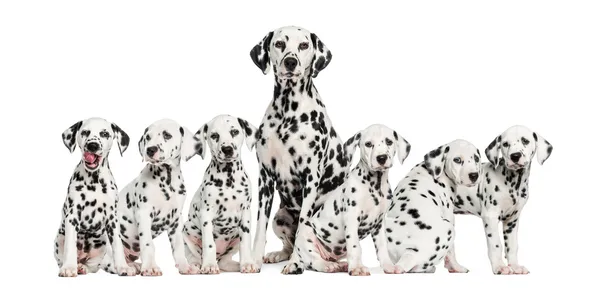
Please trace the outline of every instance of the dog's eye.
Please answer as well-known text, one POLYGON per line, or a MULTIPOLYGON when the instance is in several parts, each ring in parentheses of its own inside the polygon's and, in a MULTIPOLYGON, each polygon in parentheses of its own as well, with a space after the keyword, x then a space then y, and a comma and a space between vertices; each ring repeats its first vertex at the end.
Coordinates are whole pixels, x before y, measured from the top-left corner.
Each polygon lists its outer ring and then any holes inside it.
POLYGON ((453 160, 455 163, 460 164, 462 161, 463 160, 459 157, 455 157, 453 160))
POLYGON ((274 46, 277 48, 282 48, 284 45, 283 41, 276 41, 274 46))
POLYGON ((370 142, 366 142, 365 145, 365 147, 370 148, 374 145, 370 142))
POLYGON ((212 133, 210 137, 212 139, 216 141, 218 141, 219 137, 220 136, 216 133, 212 133))
POLYGON ((107 131, 103 131, 99 133, 100 137, 105 138, 109 138, 110 136, 110 135, 107 131))
POLYGON ((231 133, 232 137, 234 137, 238 135, 239 134, 239 130, 235 129, 230 131, 232 132, 231 133))
POLYGON ((521 140, 524 145, 527 145, 531 142, 529 140, 523 137, 521 140))
POLYGON ((299 47, 300 50, 304 50, 308 49, 309 45, 307 42, 304 42, 300 44, 299 47))
POLYGON ((479 161, 479 156, 475 155, 474 154, 474 159, 477 164, 479 161))
POLYGON ((389 139, 385 138, 387 139, 385 141, 386 145, 391 146, 393 143, 393 141, 389 139))
POLYGON ((164 138, 167 140, 168 140, 172 138, 172 135, 169 133, 165 131, 163 134, 164 138))
POLYGON ((508 142, 504 142, 503 145, 503 147, 509 147, 509 146, 508 142))

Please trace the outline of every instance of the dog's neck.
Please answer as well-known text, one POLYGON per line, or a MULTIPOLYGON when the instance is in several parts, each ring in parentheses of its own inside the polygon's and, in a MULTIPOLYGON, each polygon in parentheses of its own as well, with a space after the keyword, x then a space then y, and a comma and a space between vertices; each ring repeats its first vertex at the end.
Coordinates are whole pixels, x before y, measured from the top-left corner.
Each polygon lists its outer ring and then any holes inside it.
POLYGON ((313 83, 310 73, 304 73, 308 75, 298 79, 282 79, 275 75, 275 81, 274 94, 272 103, 273 107, 276 111, 285 113, 291 110, 295 110, 294 105, 298 105, 298 101, 315 101, 320 106, 325 107, 320 98, 318 92, 313 83))
POLYGON ((219 160, 214 157, 212 157, 210 164, 207 168, 207 172, 209 170, 214 170, 218 173, 233 173, 236 171, 242 171, 242 167, 243 167, 240 159, 236 159, 229 162, 224 162, 219 160))
POLYGON ((368 164, 361 159, 355 168, 358 172, 358 176, 366 176, 366 180, 373 184, 375 191, 372 192, 379 193, 383 195, 388 191, 382 191, 382 185, 388 182, 388 169, 380 171, 374 171, 369 168, 368 164))
POLYGON ((113 178, 112 171, 111 173, 107 158, 102 160, 97 169, 93 171, 86 170, 85 164, 83 160, 81 160, 76 169, 74 173, 72 178, 76 180, 83 181, 89 184, 99 183, 100 179, 113 178))
POLYGON ((524 167, 520 169, 514 170, 510 169, 507 167, 504 159, 501 159, 499 163, 499 168, 497 171, 501 173, 510 187, 514 191, 519 195, 523 191, 522 189, 527 187, 528 178, 530 173, 531 167, 531 162, 524 167))

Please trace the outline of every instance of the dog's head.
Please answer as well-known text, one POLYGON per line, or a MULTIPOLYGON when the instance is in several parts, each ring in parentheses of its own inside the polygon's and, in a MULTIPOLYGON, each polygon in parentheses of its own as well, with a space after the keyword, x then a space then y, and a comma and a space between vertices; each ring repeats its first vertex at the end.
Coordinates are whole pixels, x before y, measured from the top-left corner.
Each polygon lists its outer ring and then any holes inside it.
POLYGON ((352 155, 358 145, 360 148, 361 160, 373 171, 382 171, 391 168, 393 164, 393 157, 397 154, 401 165, 410 153, 411 145, 395 131, 384 125, 378 124, 374 124, 359 132, 346 141, 345 147, 348 155, 352 155))
POLYGON ((550 156, 554 147, 550 143, 537 133, 532 131, 528 128, 520 125, 516 125, 509 128, 491 142, 485 150, 485 154, 495 168, 500 162, 503 154, 506 167, 512 170, 517 170, 529 165, 533 159, 533 155, 537 153, 538 164, 542 165, 550 156))
POLYGON ((431 151, 424 156, 425 165, 429 173, 437 180, 443 174, 447 175, 456 185, 461 185, 469 187, 473 187, 479 183, 481 178, 480 176, 482 169, 480 152, 474 145, 467 141, 458 139, 437 148, 431 151))
POLYGON ((269 72, 272 65, 275 76, 282 79, 296 79, 303 78, 307 76, 317 77, 320 71, 326 68, 332 59, 332 54, 316 34, 310 32, 303 28, 292 26, 287 26, 275 30, 268 33, 258 44, 254 46, 250 53, 251 58, 256 65, 260 68, 265 75, 269 72))
POLYGON ((243 141, 251 151, 256 142, 255 133, 258 130, 251 124, 243 119, 224 114, 217 116, 207 123, 202 126, 196 133, 194 137, 199 143, 198 153, 204 160, 205 150, 210 149, 212 155, 218 162, 230 162, 239 159, 241 154, 241 148, 243 141), (206 146, 208 142, 208 149, 206 146))
POLYGON ((140 153, 144 161, 154 165, 159 165, 166 164, 171 166, 175 166, 179 164, 181 159, 187 161, 193 157, 197 151, 197 141, 194 140, 192 132, 185 127, 170 119, 162 119, 153 123, 146 128, 138 143, 140 153))
POLYGON ((72 154, 77 145, 82 151, 82 160, 87 171, 94 171, 104 165, 106 159, 112 146, 113 140, 116 140, 121 154, 122 155, 128 147, 130 140, 129 136, 117 125, 100 118, 90 118, 86 120, 79 121, 67 128, 62 134, 62 138, 65 145, 72 154))

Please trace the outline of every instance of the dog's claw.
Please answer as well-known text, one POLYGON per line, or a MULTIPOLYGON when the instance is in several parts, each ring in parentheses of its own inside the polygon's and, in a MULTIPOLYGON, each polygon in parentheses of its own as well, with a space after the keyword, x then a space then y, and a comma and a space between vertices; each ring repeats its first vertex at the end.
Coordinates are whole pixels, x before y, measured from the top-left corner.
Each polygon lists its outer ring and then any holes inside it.
POLYGON ((78 268, 76 267, 66 267, 62 266, 59 272, 59 277, 76 277, 78 274, 78 268))
POLYGON ((528 269, 524 266, 518 265, 509 265, 513 272, 513 274, 517 274, 521 275, 528 274, 530 273, 528 269))
POLYGON ((370 272, 368 268, 364 266, 360 266, 352 269, 349 269, 349 275, 352 276, 370 276, 370 272))
POLYGON ((242 264, 240 270, 241 273, 257 273, 261 270, 260 269, 257 264, 251 263, 245 263, 247 264, 242 264))
POLYGON ((208 265, 203 265, 199 272, 202 274, 220 274, 220 270, 217 264, 206 264, 208 265))
POLYGON ((141 274, 143 276, 162 276, 162 272, 159 267, 149 267, 151 268, 142 269, 141 274))

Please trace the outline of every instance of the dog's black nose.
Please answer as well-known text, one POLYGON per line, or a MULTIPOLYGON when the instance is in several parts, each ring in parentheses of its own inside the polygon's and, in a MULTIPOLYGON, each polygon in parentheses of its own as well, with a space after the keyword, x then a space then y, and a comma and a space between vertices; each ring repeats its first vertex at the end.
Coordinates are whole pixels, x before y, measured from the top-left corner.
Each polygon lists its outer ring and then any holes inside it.
POLYGON ((469 173, 468 175, 470 180, 473 182, 475 182, 478 178, 479 174, 477 173, 469 173))
POLYGON ((156 153, 158 151, 158 147, 156 146, 151 146, 146 149, 146 154, 150 157, 152 158, 156 153))
POLYGON ((98 151, 100 147, 100 145, 98 143, 94 142, 88 142, 85 147, 88 152, 94 153, 98 151))
POLYGON ((284 60, 284 65, 288 71, 293 72, 296 67, 298 63, 296 59, 294 58, 289 57, 285 59, 284 60))
POLYGON ((376 157, 377 162, 381 165, 384 165, 386 162, 388 158, 388 156, 386 155, 380 155, 376 157))
POLYGON ((223 146, 222 145, 221 150, 224 154, 224 155, 228 157, 233 155, 233 153, 234 151, 232 146, 223 146))
POLYGON ((510 154, 510 159, 515 163, 517 163, 520 159, 522 154, 518 152, 516 153, 514 153, 510 154))

